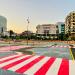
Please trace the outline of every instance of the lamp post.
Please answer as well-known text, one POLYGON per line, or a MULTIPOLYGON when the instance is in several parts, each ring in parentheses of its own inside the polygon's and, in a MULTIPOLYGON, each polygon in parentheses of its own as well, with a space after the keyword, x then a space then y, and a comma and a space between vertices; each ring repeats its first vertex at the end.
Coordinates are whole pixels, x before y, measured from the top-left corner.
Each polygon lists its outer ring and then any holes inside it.
POLYGON ((28 16, 27 23, 28 23, 27 26, 27 46, 28 44, 28 29, 30 21, 29 23, 29 18, 28 16))

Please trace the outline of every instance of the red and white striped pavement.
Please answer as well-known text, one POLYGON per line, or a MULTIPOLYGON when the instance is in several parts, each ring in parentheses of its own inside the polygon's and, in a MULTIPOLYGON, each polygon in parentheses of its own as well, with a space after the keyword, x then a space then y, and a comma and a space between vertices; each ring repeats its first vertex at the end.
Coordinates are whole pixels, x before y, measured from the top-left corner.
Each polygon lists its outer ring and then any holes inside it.
POLYGON ((28 48, 30 46, 6 46, 4 47, 0 47, 0 52, 5 52, 13 50, 17 50, 23 48, 28 48))
POLYGON ((62 46, 56 45, 58 46, 50 46, 48 47, 57 48, 71 48, 68 46, 64 46, 60 45, 62 46))
POLYGON ((39 56, 35 55, 35 56, 30 55, 16 54, 17 55, 13 55, 5 57, 0 58, 0 67, 1 69, 13 71, 21 74, 32 75, 75 75, 75 61, 69 60, 62 58, 63 59, 59 58, 51 57, 39 56))
MULTIPOLYGON (((23 48, 33 48, 29 46, 6 46, 4 47, 0 47, 0 52, 6 52, 14 50, 17 50, 23 48)), ((70 48, 70 46, 62 46, 56 45, 58 46, 48 46, 51 48, 70 48)))

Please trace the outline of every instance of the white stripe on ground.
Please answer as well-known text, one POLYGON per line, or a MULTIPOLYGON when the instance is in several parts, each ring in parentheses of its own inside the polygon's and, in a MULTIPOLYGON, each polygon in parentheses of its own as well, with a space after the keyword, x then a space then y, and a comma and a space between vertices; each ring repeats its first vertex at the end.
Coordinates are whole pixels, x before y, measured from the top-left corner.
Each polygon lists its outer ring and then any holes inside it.
POLYGON ((7 62, 5 62, 1 64, 0 63, 0 68, 5 66, 9 64, 22 59, 31 55, 24 55, 26 56, 22 56, 18 58, 16 58, 7 62))
POLYGON ((22 55, 24 53, 20 52, 15 52, 19 55, 22 55))
POLYGON ((2 61, 7 59, 12 58, 16 56, 21 56, 19 55, 9 55, 11 56, 1 58, 0 61, 2 61))
POLYGON ((68 46, 63 46, 66 47, 68 46))
POLYGON ((62 59, 59 59, 57 58, 50 68, 48 70, 46 74, 47 75, 57 75, 58 74, 58 70, 59 70, 62 59))
POLYGON ((29 69, 25 72, 23 73, 29 75, 34 75, 34 73, 38 71, 50 58, 51 57, 46 57, 44 58, 34 65, 29 69))
POLYGON ((57 47, 59 46, 54 46, 57 47))
POLYGON ((70 60, 69 63, 69 75, 75 75, 75 61, 70 60))
POLYGON ((32 56, 34 57, 27 59, 29 60, 26 60, 23 62, 10 68, 7 70, 15 71, 20 68, 32 61, 39 57, 40 56, 32 56))
POLYGON ((62 48, 63 47, 65 46, 58 46, 62 48))

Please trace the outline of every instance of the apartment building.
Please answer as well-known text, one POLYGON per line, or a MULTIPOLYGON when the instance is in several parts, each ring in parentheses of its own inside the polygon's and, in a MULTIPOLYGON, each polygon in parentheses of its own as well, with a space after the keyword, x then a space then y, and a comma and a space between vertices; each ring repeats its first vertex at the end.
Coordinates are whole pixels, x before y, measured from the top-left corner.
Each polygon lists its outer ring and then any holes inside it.
POLYGON ((65 20, 65 34, 67 34, 72 37, 75 37, 75 11, 71 12, 67 15, 67 16, 65 20))

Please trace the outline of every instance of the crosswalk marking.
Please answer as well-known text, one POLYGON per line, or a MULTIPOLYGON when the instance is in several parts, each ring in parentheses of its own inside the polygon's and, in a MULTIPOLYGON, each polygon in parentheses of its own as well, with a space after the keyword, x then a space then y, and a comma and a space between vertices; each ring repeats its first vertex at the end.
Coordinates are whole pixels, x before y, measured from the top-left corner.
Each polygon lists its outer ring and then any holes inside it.
POLYGON ((9 69, 9 70, 14 71, 15 71, 25 65, 33 60, 34 60, 40 56, 33 56, 33 57, 21 63, 14 66, 10 68, 9 69))
POLYGON ((69 60, 65 59, 62 59, 62 60, 58 73, 58 75, 69 75, 69 60))
POLYGON ((69 64, 69 75, 75 75, 75 61, 71 61, 70 59, 69 64))
POLYGON ((0 61, 0 68, 5 69, 3 70, 8 70, 13 71, 17 73, 25 74, 30 75, 75 75, 74 71, 75 69, 75 61, 65 59, 61 58, 62 59, 58 58, 51 57, 39 56, 35 55, 35 56, 30 55, 26 55, 20 54, 22 55, 15 54, 17 55, 13 55, 1 58, 0 61))
POLYGON ((33 56, 28 56, 24 58, 15 62, 9 64, 3 67, 1 68, 3 69, 7 69, 5 70, 9 69, 9 68, 14 66, 28 59, 32 57, 33 56))
POLYGON ((58 57, 49 69, 46 74, 47 75, 52 75, 50 74, 54 75, 57 75, 58 73, 58 72, 62 59, 58 59, 58 57))
POLYGON ((0 58, 0 61, 6 60, 7 59, 12 58, 16 56, 21 56, 19 55, 10 55, 12 56, 8 56, 6 57, 0 58))
POLYGON ((44 58, 40 61, 34 65, 26 71, 23 73, 29 75, 34 75, 34 73, 38 71, 50 58, 51 57, 46 57, 44 58))
POLYGON ((51 46, 49 47, 56 48, 68 48, 70 46, 64 46, 60 45, 62 46, 57 45, 55 46, 51 46))
POLYGON ((9 62, 5 62, 0 65, 0 68, 4 66, 14 62, 21 59, 26 57, 30 55, 26 55, 21 57, 8 61, 9 62))
POLYGON ((41 56, 39 57, 27 64, 20 68, 15 71, 21 73, 22 73, 29 69, 31 67, 38 62, 44 58, 44 56, 41 56))
POLYGON ((0 52, 7 52, 13 50, 17 50, 23 48, 31 48, 31 46, 4 46, 6 47, 1 47, 0 50, 0 52))
POLYGON ((51 67, 54 62, 56 58, 51 57, 39 70, 35 73, 33 74, 36 75, 41 75, 42 72, 42 75, 45 75, 49 68, 50 67, 51 67))
POLYGON ((8 61, 12 60, 16 58, 19 58, 20 56, 24 56, 22 55, 18 56, 16 56, 5 60, 1 61, 0 60, 0 64, 8 61))

